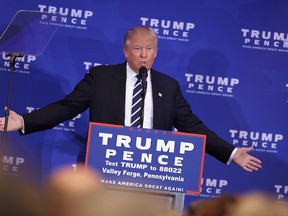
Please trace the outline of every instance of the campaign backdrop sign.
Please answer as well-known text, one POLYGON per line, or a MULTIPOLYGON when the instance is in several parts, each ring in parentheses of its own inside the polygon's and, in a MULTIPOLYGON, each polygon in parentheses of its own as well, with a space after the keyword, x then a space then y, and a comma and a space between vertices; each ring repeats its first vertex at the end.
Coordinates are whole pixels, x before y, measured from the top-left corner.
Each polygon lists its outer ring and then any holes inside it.
POLYGON ((200 193, 205 147, 206 136, 202 135, 169 131, 127 127, 123 126, 97 123, 90 123, 86 156, 86 166, 94 167, 101 175, 101 183, 114 185, 156 190, 160 190, 183 193, 200 193))

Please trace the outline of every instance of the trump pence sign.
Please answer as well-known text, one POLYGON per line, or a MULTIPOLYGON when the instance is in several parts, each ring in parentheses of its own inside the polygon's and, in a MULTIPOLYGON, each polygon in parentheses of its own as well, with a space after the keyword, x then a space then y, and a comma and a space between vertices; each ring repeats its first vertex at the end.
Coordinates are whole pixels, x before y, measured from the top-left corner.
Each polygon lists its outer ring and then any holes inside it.
POLYGON ((133 187, 142 189, 159 190, 183 193, 200 193, 202 174, 204 159, 206 135, 184 133, 173 131, 169 131, 127 127, 123 126, 106 124, 94 123, 90 122, 87 146, 86 159, 86 165, 95 168, 101 176, 101 183, 112 185, 133 187))

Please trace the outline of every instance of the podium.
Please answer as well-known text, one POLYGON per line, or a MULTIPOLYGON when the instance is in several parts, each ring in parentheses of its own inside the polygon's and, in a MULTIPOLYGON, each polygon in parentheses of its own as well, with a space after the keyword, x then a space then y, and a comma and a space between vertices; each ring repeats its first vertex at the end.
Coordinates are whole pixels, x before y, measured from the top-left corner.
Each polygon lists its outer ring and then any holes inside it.
POLYGON ((206 136, 197 134, 183 133, 179 132, 127 127, 123 126, 89 122, 89 130, 85 166, 94 168, 101 176, 100 182, 106 185, 114 194, 131 193, 153 197, 159 200, 178 212, 182 212, 184 203, 184 198, 185 194, 199 194, 201 189, 201 184, 204 160, 206 136))

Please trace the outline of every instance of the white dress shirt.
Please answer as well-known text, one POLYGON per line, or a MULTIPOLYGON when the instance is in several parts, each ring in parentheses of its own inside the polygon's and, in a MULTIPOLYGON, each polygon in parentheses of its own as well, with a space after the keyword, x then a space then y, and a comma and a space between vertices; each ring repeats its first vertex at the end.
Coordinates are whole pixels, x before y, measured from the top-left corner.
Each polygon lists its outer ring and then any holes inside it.
MULTIPOLYGON (((131 111, 132 107, 133 89, 135 84, 137 80, 136 76, 137 74, 130 68, 128 64, 127 63, 126 70, 126 83, 125 104, 125 118, 124 122, 125 126, 130 126, 131 124, 131 111)), ((147 89, 144 104, 144 113, 143 124, 143 128, 149 128, 149 129, 153 128, 153 106, 152 91, 151 74, 150 70, 146 73, 148 74, 147 79, 147 89)))

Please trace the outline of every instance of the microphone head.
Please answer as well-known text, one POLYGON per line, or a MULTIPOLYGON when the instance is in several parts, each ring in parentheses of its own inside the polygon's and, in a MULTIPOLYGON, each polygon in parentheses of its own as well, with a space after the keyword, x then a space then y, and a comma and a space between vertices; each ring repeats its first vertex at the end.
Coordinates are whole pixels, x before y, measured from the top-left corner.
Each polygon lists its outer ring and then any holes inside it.
POLYGON ((139 75, 142 76, 147 76, 147 68, 143 66, 139 68, 139 75))

